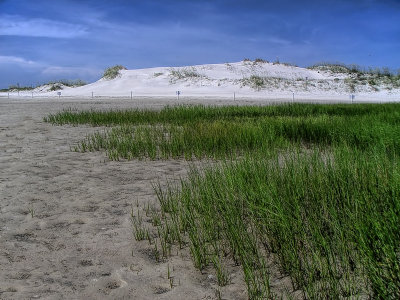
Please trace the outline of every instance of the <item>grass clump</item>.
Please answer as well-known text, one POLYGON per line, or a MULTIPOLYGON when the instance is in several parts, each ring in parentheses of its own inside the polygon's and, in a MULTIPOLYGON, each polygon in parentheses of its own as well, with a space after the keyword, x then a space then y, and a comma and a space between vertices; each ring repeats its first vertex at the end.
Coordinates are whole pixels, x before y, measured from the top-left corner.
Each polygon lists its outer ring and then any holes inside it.
POLYGON ((47 85, 51 85, 49 91, 54 91, 62 89, 64 86, 73 87, 77 87, 82 86, 87 84, 86 82, 80 79, 72 80, 63 79, 59 80, 56 80, 43 83, 39 84, 35 86, 19 86, 19 84, 16 85, 12 85, 5 89, 0 89, 0 92, 9 92, 26 91, 30 91, 35 89, 36 88, 47 85))
POLYGON ((324 62, 313 65, 307 68, 314 70, 328 71, 333 73, 344 74, 348 77, 344 80, 349 92, 353 93, 358 91, 360 87, 367 86, 369 91, 378 91, 381 89, 391 90, 400 88, 400 73, 396 74, 387 67, 380 68, 378 67, 374 68, 370 67, 366 68, 354 64, 348 65, 341 63, 328 63, 324 62))
POLYGON ((165 108, 159 112, 138 110, 101 112, 92 111, 76 112, 69 110, 46 117, 45 121, 57 124, 77 124, 88 123, 94 126, 110 125, 120 125, 108 130, 89 136, 75 148, 82 151, 105 150, 112 159, 128 159, 136 157, 166 158, 177 157, 196 158, 211 157, 220 158, 231 157, 251 151, 282 147, 292 144, 315 144, 326 147, 345 144, 362 150, 378 147, 387 151, 395 151, 399 145, 400 137, 397 119, 400 113, 400 106, 396 104, 374 105, 313 105, 290 104, 278 106, 252 107, 216 107, 196 106, 188 107, 182 106, 165 108))
POLYGON ((53 91, 62 90, 63 88, 64 87, 60 84, 54 84, 47 90, 49 91, 53 91))
POLYGON ((258 64, 257 63, 263 64, 264 63, 268 63, 268 61, 264 59, 260 58, 256 58, 254 61, 254 63, 258 64))
POLYGON ((202 121, 230 120, 257 119, 263 117, 301 117, 340 116, 348 118, 352 117, 369 116, 373 117, 395 115, 388 119, 392 122, 399 110, 399 104, 357 104, 353 105, 341 104, 313 105, 315 104, 295 104, 289 104, 262 106, 223 106, 217 107, 200 105, 192 106, 179 105, 177 106, 167 106, 159 111, 135 109, 131 110, 121 110, 99 111, 94 110, 86 111, 79 111, 68 109, 55 114, 51 114, 44 118, 44 121, 59 125, 68 124, 88 124, 94 126, 129 125, 150 124, 175 124, 182 125, 188 123, 202 121))
POLYGON ((244 78, 242 81, 243 86, 244 85, 247 85, 254 89, 259 91, 263 88, 265 88, 267 80, 263 77, 255 75, 253 75, 248 78, 244 78))
POLYGON ((0 89, 0 92, 9 92, 26 91, 30 91, 34 89, 34 87, 32 86, 21 86, 18 84, 16 85, 10 85, 8 88, 0 89))
POLYGON ((126 70, 127 68, 121 65, 117 65, 110 67, 105 70, 103 76, 103 78, 107 80, 111 80, 117 78, 119 75, 120 77, 120 70, 126 70))
POLYGON ((50 89, 49 87, 48 91, 55 91, 64 89, 64 87, 78 87, 83 86, 87 84, 86 82, 80 79, 72 80, 63 79, 59 80, 51 81, 43 85, 50 85, 50 89))
POLYGON ((64 79, 60 79, 62 80, 51 81, 46 84, 58 84, 63 85, 69 87, 78 87, 86 85, 88 83, 85 81, 80 79, 72 80, 64 79))
POLYGON ((173 68, 169 69, 169 75, 171 84, 172 83, 176 82, 177 80, 188 79, 198 79, 202 77, 202 76, 197 70, 195 67, 186 67, 177 69, 173 68))
POLYGON ((171 214, 196 249, 192 251, 199 267, 207 265, 215 255, 229 255, 242 265, 251 299, 270 297, 264 253, 273 253, 286 274, 290 275, 294 288, 304 290, 304 297, 314 299, 356 297, 365 293, 378 298, 396 298, 399 294, 399 230, 397 225, 400 220, 399 191, 399 164, 384 156, 371 157, 369 153, 355 152, 347 148, 336 148, 333 153, 327 154, 317 150, 310 153, 295 152, 279 158, 248 158, 216 169, 194 170, 178 189, 172 187, 165 193, 158 192, 163 209, 171 214))
POLYGON ((400 121, 400 104, 319 105, 303 104, 288 104, 262 107, 221 107, 189 106, 167 107, 160 111, 137 110, 102 112, 97 111, 75 112, 71 110, 48 116, 45 120, 57 124, 91 124, 95 126, 105 125, 113 127, 89 136, 75 147, 77 151, 106 151, 110 159, 218 158, 220 163, 191 169, 187 178, 166 186, 156 185, 155 190, 161 206, 160 215, 150 212, 153 225, 157 228, 158 242, 141 223, 140 216, 132 217, 135 236, 139 241, 147 239, 155 248, 155 258, 168 258, 173 245, 189 248, 195 267, 202 269, 213 266, 219 286, 230 284, 229 271, 226 266, 233 263, 241 266, 250 299, 278 298, 285 296, 276 292, 272 283, 271 264, 278 265, 282 275, 290 278, 288 297, 298 290, 305 299, 352 298, 398 299, 400 295, 400 121))
POLYGON ((328 70, 335 73, 354 73, 367 74, 384 76, 388 77, 395 76, 397 75, 387 67, 381 67, 383 68, 375 67, 370 67, 366 68, 355 64, 346 64, 338 62, 337 63, 321 62, 322 63, 317 63, 306 68, 311 69, 324 70, 328 70))
POLYGON ((308 69, 315 70, 330 71, 334 73, 352 73, 350 72, 356 73, 361 71, 359 67, 355 65, 349 66, 346 65, 341 63, 333 63, 321 62, 323 63, 318 63, 308 67, 308 69))

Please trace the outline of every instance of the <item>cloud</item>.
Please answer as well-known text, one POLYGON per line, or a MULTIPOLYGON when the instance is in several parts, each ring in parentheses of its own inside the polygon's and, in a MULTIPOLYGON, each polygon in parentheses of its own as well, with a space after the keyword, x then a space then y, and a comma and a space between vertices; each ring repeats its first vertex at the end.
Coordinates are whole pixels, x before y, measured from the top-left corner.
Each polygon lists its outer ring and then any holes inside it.
POLYGON ((0 35, 19 36, 41 37, 58 38, 73 38, 82 36, 87 34, 87 28, 81 25, 39 18, 27 18, 16 15, 0 15, 0 35))
POLYGON ((64 78, 74 77, 95 78, 101 74, 102 70, 98 68, 92 67, 69 67, 46 64, 38 61, 34 61, 28 60, 22 57, 12 56, 0 56, 0 66, 8 71, 12 69, 17 70, 24 70, 24 72, 34 72, 40 77, 46 77, 57 78, 66 77, 64 78))
POLYGON ((34 67, 38 67, 39 65, 38 63, 30 60, 27 60, 21 57, 13 56, 1 56, 0 54, 0 64, 12 64, 22 66, 34 67))

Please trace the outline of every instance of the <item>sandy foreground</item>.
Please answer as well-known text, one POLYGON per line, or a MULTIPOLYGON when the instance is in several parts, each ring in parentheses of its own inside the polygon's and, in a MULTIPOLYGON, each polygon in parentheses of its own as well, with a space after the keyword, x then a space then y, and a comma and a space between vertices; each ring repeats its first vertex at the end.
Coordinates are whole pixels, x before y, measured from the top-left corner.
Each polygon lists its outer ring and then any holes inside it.
MULTIPOLYGON (((144 215, 144 207, 147 203, 156 204, 157 200, 151 184, 159 180, 164 183, 168 180, 185 176, 189 164, 183 160, 114 162, 107 159, 104 153, 75 153, 69 147, 97 129, 87 126, 56 126, 43 122, 43 117, 66 108, 91 109, 119 109, 137 107, 159 109, 164 106, 176 104, 175 99, 151 100, 126 100, 104 99, 100 100, 10 99, 0 99, 0 299, 215 299, 216 282, 212 269, 202 273, 194 268, 189 254, 184 251, 164 262, 156 262, 147 241, 138 242, 133 238, 130 217, 131 209, 144 215), (169 267, 175 283, 172 288, 167 277, 169 267)), ((222 289, 224 298, 246 299, 246 289, 238 268, 231 268, 232 284, 222 289)), ((230 104, 225 101, 219 104, 230 104)))

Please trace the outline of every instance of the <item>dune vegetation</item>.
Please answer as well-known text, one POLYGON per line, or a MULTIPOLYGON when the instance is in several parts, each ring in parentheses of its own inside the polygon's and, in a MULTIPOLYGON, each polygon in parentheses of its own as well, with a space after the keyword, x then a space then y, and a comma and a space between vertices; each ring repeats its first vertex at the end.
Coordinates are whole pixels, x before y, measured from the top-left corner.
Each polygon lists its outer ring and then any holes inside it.
POLYGON ((154 247, 154 253, 158 260, 173 255, 172 247, 189 249, 195 266, 201 270, 209 266, 214 268, 220 286, 230 284, 229 264, 241 266, 250 299, 293 297, 295 291, 306 299, 366 298, 398 299, 400 295, 400 104, 321 105, 301 104, 286 104, 269 106, 238 106, 222 107, 188 106, 166 107, 160 111, 140 110, 118 111, 78 111, 68 110, 46 117, 45 121, 55 124, 88 124, 108 127, 84 138, 79 144, 71 146, 76 151, 104 151, 111 160, 142 159, 171 159, 204 160, 202 168, 193 166, 187 177, 163 187, 155 183, 154 187, 160 204, 160 209, 147 209, 152 225, 147 227, 140 216, 133 215, 134 235, 137 240, 148 240, 154 247), (290 277, 291 285, 278 292, 270 283, 271 265, 279 266, 280 273, 290 277))
POLYGON ((120 76, 120 71, 122 70, 126 70, 127 68, 121 65, 117 65, 110 67, 106 68, 102 77, 103 78, 107 80, 111 80, 116 78, 120 76))
POLYGON ((60 80, 56 80, 50 81, 43 83, 37 84, 36 86, 30 85, 32 86, 20 86, 19 84, 15 85, 10 85, 8 88, 0 89, 0 92, 9 92, 28 91, 32 91, 38 88, 48 86, 48 90, 50 91, 54 91, 63 89, 65 87, 78 87, 83 86, 87 84, 86 82, 80 79, 73 80, 61 79, 60 80))

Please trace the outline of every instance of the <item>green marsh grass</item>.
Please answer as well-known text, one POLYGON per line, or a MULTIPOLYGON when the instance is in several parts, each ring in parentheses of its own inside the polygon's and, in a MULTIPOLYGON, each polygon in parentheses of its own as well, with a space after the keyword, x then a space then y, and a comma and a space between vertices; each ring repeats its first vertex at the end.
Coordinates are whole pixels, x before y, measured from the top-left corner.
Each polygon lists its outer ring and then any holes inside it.
MULTIPOLYGON (((313 299, 362 298, 398 299, 400 294, 400 169, 398 152, 400 139, 400 104, 324 105, 290 105, 258 107, 168 107, 160 111, 137 110, 104 112, 94 111, 83 112, 65 111, 48 117, 44 120, 57 124, 89 124, 111 127, 88 137, 74 147, 76 151, 105 151, 111 159, 163 159, 180 158, 193 159, 212 158, 220 160, 218 164, 191 169, 187 178, 163 188, 156 184, 155 189, 162 212, 147 210, 157 233, 158 242, 154 241, 154 251, 158 257, 167 258, 173 246, 188 247, 197 268, 214 267, 219 285, 229 284, 230 279, 226 264, 233 263, 241 266, 250 299, 279 298, 270 283, 270 262, 278 264, 283 275, 291 276, 291 291, 301 291, 303 298, 313 299)), ((150 234, 143 229, 138 215, 134 224, 136 239, 145 239, 150 234)))
POLYGON ((214 256, 229 255, 243 266, 250 298, 263 298, 269 296, 265 266, 265 253, 274 253, 285 274, 290 274, 294 289, 303 289, 305 297, 314 299, 356 297, 365 293, 387 299, 399 296, 400 280, 399 226, 400 218, 399 194, 400 190, 399 164, 386 156, 345 148, 336 148, 329 154, 316 150, 307 153, 295 152, 282 157, 271 155, 269 160, 258 157, 247 157, 237 162, 229 163, 218 169, 193 170, 179 188, 172 188, 168 192, 158 191, 158 196, 163 210, 172 215, 182 233, 187 234, 195 250, 193 254, 197 267, 202 268, 211 263, 214 256))

